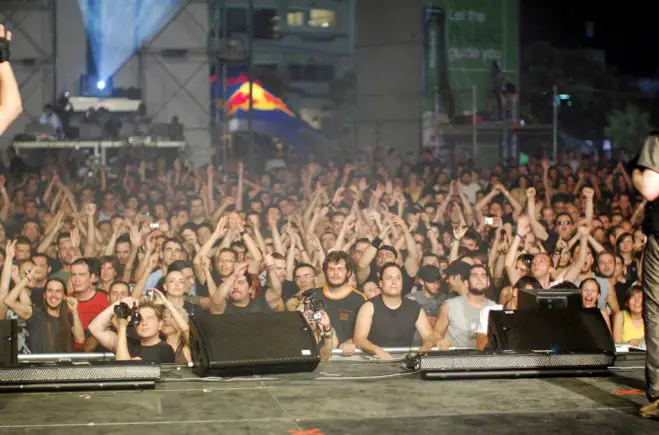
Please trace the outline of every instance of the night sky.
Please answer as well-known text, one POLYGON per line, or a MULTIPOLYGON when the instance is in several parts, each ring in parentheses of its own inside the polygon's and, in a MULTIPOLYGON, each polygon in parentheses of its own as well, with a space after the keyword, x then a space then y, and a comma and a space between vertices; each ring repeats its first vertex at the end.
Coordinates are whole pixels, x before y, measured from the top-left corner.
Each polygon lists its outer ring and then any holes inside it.
POLYGON ((657 75, 659 64, 659 18, 651 12, 643 2, 634 1, 624 2, 611 2, 609 7, 605 7, 606 2, 596 2, 584 0, 521 0, 521 38, 523 46, 539 40, 548 41, 562 48, 576 48, 583 47, 606 50, 607 64, 618 66, 622 72, 639 77, 651 77, 657 75), (590 40, 586 38, 586 21, 594 22, 594 39, 590 40))

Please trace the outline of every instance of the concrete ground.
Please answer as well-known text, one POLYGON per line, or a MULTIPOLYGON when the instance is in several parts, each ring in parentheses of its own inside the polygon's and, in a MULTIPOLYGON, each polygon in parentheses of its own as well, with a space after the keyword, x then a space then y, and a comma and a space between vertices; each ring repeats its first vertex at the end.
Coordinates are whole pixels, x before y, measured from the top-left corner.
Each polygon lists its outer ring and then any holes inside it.
POLYGON ((135 391, 117 391, 16 393, 0 395, 0 434, 202 434, 273 434, 292 435, 353 434, 431 434, 445 433, 518 434, 627 433, 640 434, 659 433, 659 423, 636 417, 638 406, 644 403, 641 358, 620 359, 611 376, 594 378, 554 378, 442 381, 423 381, 418 375, 402 372, 400 363, 337 361, 321 364, 315 372, 243 378, 200 380, 187 369, 163 367, 163 380, 155 390, 135 391))

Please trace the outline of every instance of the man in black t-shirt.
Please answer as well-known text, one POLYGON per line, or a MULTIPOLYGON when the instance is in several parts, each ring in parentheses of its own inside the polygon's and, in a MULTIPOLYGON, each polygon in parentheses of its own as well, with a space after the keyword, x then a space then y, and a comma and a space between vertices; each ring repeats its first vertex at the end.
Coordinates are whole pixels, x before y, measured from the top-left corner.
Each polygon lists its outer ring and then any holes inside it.
POLYGON ((259 312, 276 311, 284 311, 284 303, 282 299, 281 283, 274 269, 274 263, 271 255, 264 257, 264 263, 268 272, 268 287, 263 298, 255 296, 257 276, 246 273, 249 263, 243 263, 237 266, 232 274, 224 280, 211 299, 210 314, 259 312))
POLYGON ((307 292, 317 301, 322 301, 325 311, 328 315, 340 342, 340 347, 346 355, 353 354, 355 347, 352 340, 357 312, 362 305, 367 299, 365 295, 355 289, 350 283, 350 279, 355 269, 352 259, 345 251, 333 251, 328 254, 323 264, 323 270, 327 284, 325 287, 313 289, 307 292))
POLYGON ((114 310, 117 305, 123 302, 129 306, 133 306, 135 300, 129 297, 113 303, 96 317, 89 325, 89 330, 101 345, 115 353, 117 361, 136 359, 159 363, 175 363, 174 351, 169 344, 160 339, 160 330, 162 326, 162 307, 151 303, 143 304, 138 308, 141 316, 141 322, 134 328, 139 340, 127 338, 128 320, 117 318, 117 332, 110 329, 111 320, 115 316, 114 310))

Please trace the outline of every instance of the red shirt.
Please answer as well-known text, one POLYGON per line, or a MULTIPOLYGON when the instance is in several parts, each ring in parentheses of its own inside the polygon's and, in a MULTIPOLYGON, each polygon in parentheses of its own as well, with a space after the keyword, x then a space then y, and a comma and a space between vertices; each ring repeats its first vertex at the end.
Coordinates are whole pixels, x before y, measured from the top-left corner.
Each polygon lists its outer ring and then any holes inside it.
MULTIPOLYGON (((95 291, 93 296, 89 299, 85 301, 78 301, 78 313, 85 333, 87 333, 89 324, 94 318, 110 305, 107 295, 99 291, 95 291)), ((82 345, 75 344, 75 349, 79 351, 83 349, 82 345)))
POLYGON ((78 312, 84 330, 87 331, 90 322, 106 308, 110 305, 107 295, 98 291, 94 291, 94 295, 89 299, 85 301, 79 301, 78 306, 78 312))

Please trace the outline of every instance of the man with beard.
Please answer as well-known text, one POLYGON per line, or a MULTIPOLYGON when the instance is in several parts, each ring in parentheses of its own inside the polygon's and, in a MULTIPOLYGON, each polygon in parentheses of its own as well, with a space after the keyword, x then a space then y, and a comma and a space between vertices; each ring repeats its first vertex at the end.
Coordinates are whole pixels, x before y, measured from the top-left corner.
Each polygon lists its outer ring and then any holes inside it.
POLYGON ((334 251, 327 254, 322 266, 326 282, 326 286, 307 291, 307 294, 312 295, 314 300, 322 302, 333 326, 340 343, 339 347, 344 353, 349 354, 353 353, 355 349, 353 337, 356 316, 359 309, 367 299, 365 295, 358 291, 350 284, 350 280, 355 271, 355 267, 349 254, 343 251, 334 251))
POLYGON ((266 256, 264 262, 268 272, 269 285, 263 298, 257 296, 258 278, 254 275, 246 273, 250 263, 242 263, 235 267, 234 272, 222 282, 211 299, 210 314, 266 312, 271 311, 284 311, 284 303, 281 297, 281 283, 275 270, 275 266, 271 256, 266 256))
POLYGON ((457 347, 467 347, 472 348, 476 347, 476 331, 479 323, 481 310, 485 307, 495 305, 495 303, 484 296, 490 286, 490 279, 486 268, 482 265, 473 265, 469 271, 467 280, 468 284, 468 294, 450 299, 442 303, 437 314, 437 320, 434 326, 435 337, 440 348, 457 347))
POLYGON ((27 289, 33 277, 33 271, 28 271, 26 275, 9 293, 5 299, 4 303, 21 318, 27 321, 28 339, 28 347, 32 353, 63 353, 72 352, 74 342, 81 347, 85 339, 84 331, 78 311, 78 301, 74 298, 66 298, 66 291, 65 284, 57 279, 51 279, 46 282, 41 307, 34 310, 27 289))
POLYGON ((383 360, 391 360, 395 358, 382 347, 408 347, 412 345, 415 332, 418 332, 422 339, 423 343, 418 353, 427 352, 432 348, 434 335, 425 311, 417 302, 402 296, 403 272, 400 266, 395 263, 386 263, 380 271, 380 282, 381 294, 363 304, 358 312, 354 332, 354 338, 355 346, 364 351, 374 355, 383 360))

